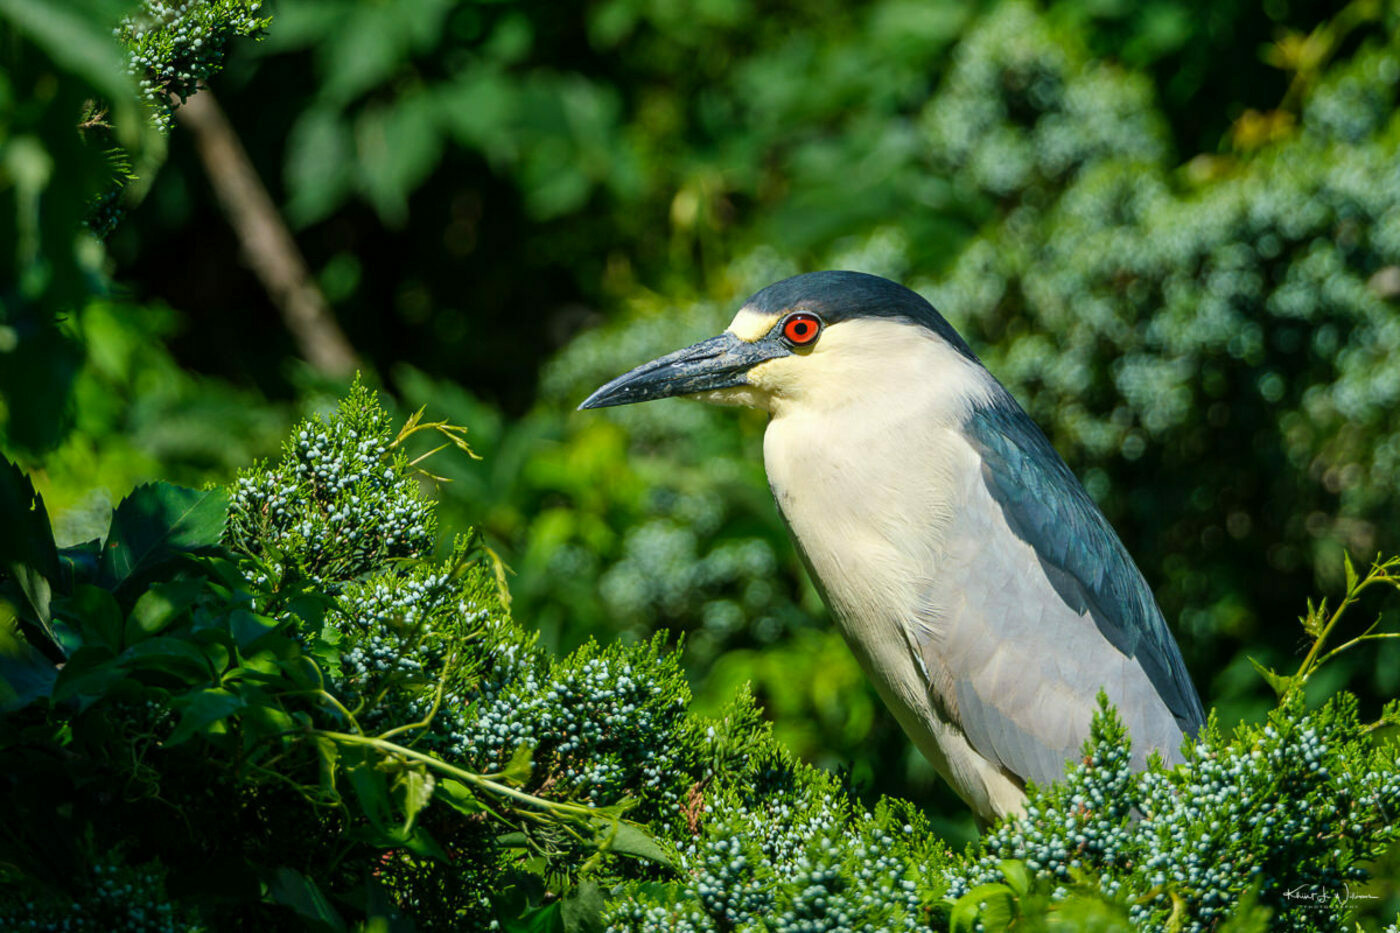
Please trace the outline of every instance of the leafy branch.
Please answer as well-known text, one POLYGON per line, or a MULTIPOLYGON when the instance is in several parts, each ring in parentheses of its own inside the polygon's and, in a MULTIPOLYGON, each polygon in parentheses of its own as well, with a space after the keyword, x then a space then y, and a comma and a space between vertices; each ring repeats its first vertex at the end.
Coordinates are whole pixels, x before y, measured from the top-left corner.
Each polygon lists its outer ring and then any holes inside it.
MULTIPOLYGON (((639 825, 624 821, 621 816, 632 804, 625 800, 609 807, 595 807, 580 803, 547 799, 514 787, 527 781, 531 771, 531 748, 523 745, 503 770, 495 775, 478 774, 452 765, 435 756, 381 738, 326 730, 310 730, 310 736, 343 745, 371 749, 390 761, 413 762, 494 798, 510 801, 513 813, 529 820, 547 822, 557 826, 582 845, 597 848, 599 854, 611 851, 674 867, 671 857, 639 825), (592 828, 592 833, 580 832, 581 827, 592 828)), ((469 802, 451 782, 431 788, 432 794, 460 811, 496 813, 478 802, 469 802)), ((405 814, 405 827, 411 824, 429 796, 409 796, 405 814)))
POLYGON ((415 458, 408 464, 425 476, 437 482, 451 482, 450 478, 433 474, 417 465, 450 446, 454 446, 475 460, 482 460, 480 456, 473 451, 465 439, 468 429, 463 426, 451 424, 447 419, 425 423, 422 419, 426 406, 423 406, 409 416, 394 439, 388 446, 389 451, 397 450, 412 436, 421 431, 436 431, 448 440, 415 458))
POLYGON ((1279 674, 1251 658, 1251 663, 1275 691, 1283 705, 1297 698, 1313 674, 1324 665, 1341 654, 1363 643, 1400 638, 1400 632, 1377 632, 1384 616, 1379 616, 1361 633, 1340 644, 1330 647, 1333 636, 1346 613, 1366 591, 1378 587, 1389 587, 1400 592, 1400 556, 1374 560, 1365 576, 1359 576, 1349 556, 1344 556, 1346 580, 1346 590, 1337 606, 1330 610, 1326 597, 1315 603, 1308 599, 1306 614, 1299 617, 1299 623, 1312 641, 1307 653, 1297 669, 1292 675, 1279 674))

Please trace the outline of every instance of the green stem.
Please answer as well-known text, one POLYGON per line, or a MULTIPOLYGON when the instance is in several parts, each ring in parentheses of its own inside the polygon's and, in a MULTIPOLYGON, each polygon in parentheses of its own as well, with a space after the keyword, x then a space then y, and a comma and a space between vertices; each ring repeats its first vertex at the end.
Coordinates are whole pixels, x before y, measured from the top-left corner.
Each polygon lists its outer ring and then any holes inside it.
POLYGON ((351 726, 358 733, 363 733, 363 729, 359 724, 356 718, 334 695, 322 688, 317 692, 319 696, 329 701, 344 715, 351 726))
POLYGON ((605 819, 612 823, 614 818, 601 813, 585 805, 545 800, 471 772, 452 766, 433 756, 379 738, 322 730, 311 730, 310 734, 327 738, 340 743, 370 747, 389 755, 395 755, 424 764, 458 780, 489 793, 508 798, 536 809, 540 809, 563 815, 569 815, 593 819, 605 819))
POLYGON ((380 734, 379 738, 384 740, 401 733, 425 728, 432 723, 440 708, 448 675, 452 669, 452 665, 455 660, 455 654, 445 661, 442 673, 438 681, 432 706, 423 719, 417 722, 399 726, 380 734))
POLYGON ((1369 632, 1352 639, 1333 649, 1319 659, 1316 666, 1320 667, 1335 656, 1364 641, 1392 638, 1400 638, 1400 632, 1370 634, 1369 632))
POLYGON ((1381 563, 1373 563, 1366 577, 1351 586, 1320 631, 1294 676, 1294 683, 1289 693, 1295 692, 1305 684, 1313 671, 1336 654, 1351 647, 1359 641, 1379 637, 1391 637, 1371 635, 1374 625, 1360 636, 1320 656, 1324 646, 1346 610, 1357 601, 1362 593, 1371 586, 1382 583, 1396 584, 1398 580, 1390 572, 1400 561, 1394 558, 1381 563))
POLYGON ((1357 594, 1367 585, 1363 582, 1347 593, 1324 625, 1295 674, 1295 681, 1300 685, 1306 681, 1315 665, 1317 656, 1329 635, 1338 622, 1343 613, 1355 600, 1357 594))

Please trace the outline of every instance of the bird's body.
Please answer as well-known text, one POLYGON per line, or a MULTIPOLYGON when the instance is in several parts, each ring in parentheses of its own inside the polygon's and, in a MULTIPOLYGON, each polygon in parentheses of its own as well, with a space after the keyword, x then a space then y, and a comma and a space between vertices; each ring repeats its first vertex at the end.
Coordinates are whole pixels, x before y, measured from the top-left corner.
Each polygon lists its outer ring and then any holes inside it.
POLYGON ((979 816, 988 820, 1021 809, 1024 783, 1056 780, 1084 742, 1100 688, 1115 703, 1134 740, 1138 765, 1152 748, 1174 761, 1183 734, 1196 730, 1204 717, 1177 650, 1143 578, 1094 504, 1030 419, 933 308, 915 294, 884 280, 852 273, 818 273, 781 282, 750 298, 723 337, 640 368, 595 393, 592 404, 617 404, 642 383, 680 366, 682 389, 711 401, 767 408, 771 416, 764 440, 765 465, 772 491, 797 546, 860 664, 909 737, 979 816), (744 357, 725 379, 698 380, 695 370, 718 371, 723 354, 744 357))

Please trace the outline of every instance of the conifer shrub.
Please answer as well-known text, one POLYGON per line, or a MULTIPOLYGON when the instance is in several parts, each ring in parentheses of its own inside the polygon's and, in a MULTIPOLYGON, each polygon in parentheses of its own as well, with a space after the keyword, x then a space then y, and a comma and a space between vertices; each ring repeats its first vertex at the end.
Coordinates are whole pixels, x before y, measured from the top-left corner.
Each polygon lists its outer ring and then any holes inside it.
POLYGON ((1373 630, 1337 644, 1341 615, 1364 590, 1397 585, 1396 560, 1354 577, 1340 608, 1312 607, 1304 622, 1315 646, 1295 676, 1262 671, 1283 697, 1266 721, 1227 734, 1212 721, 1189 745, 1184 766, 1129 772, 1130 738, 1105 702, 1080 760, 1057 785, 1032 789, 1024 819, 1000 821, 961 857, 946 849, 915 804, 887 798, 867 807, 836 776, 793 759, 742 692, 719 717, 695 715, 676 651, 659 639, 595 645, 553 658, 510 613, 498 560, 470 531, 434 556, 434 516, 409 449, 425 433, 469 453, 462 428, 413 416, 397 432, 371 390, 357 385, 335 413, 298 425, 280 457, 245 470, 227 490, 144 485, 116 507, 106 539, 58 549, 29 480, 7 462, 0 476, 0 512, 10 528, 0 580, 0 787, 9 821, 0 841, 0 928, 47 930, 333 929, 494 929, 508 931, 795 931, 1082 928, 1171 930, 1330 930, 1350 921, 1366 864, 1400 836, 1396 703, 1368 724, 1346 693, 1309 706, 1302 688, 1332 654, 1387 635, 1373 630))
POLYGON ((24 831, 5 840, 4 923, 36 929, 99 928, 120 908, 132 929, 224 928, 250 923, 353 930, 377 918, 427 929, 597 929, 605 911, 619 930, 693 912, 742 925, 784 910, 796 921, 827 910, 822 884, 839 882, 830 902, 851 924, 916 928, 936 912, 946 881, 896 853, 922 851, 937 865, 946 853, 909 805, 889 802, 869 813, 831 776, 797 762, 777 745, 751 701, 741 695, 718 720, 694 716, 676 654, 659 640, 583 648, 553 659, 509 616, 496 561, 472 534, 460 535, 443 559, 432 556, 434 516, 404 447, 418 432, 435 431, 465 450, 461 429, 413 418, 396 433, 370 390, 358 386, 334 415, 299 425, 279 458, 244 471, 226 492, 146 485, 118 506, 105 541, 55 549, 39 499, 20 472, 5 465, 6 516, 22 522, 26 557, 6 571, 3 735, 7 805, 28 816, 24 831), (112 903, 110 872, 141 878, 112 903), (730 896, 736 878, 753 894, 730 896))

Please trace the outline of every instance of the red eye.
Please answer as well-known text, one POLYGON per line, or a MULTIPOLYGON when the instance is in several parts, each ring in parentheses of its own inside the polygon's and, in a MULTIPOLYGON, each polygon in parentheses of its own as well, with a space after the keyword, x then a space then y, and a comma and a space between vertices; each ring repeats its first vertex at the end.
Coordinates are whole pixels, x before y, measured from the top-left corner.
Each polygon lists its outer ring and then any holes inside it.
POLYGON ((782 332, 785 339, 793 345, 806 345, 814 341, 818 335, 821 327, 821 321, 814 315, 803 313, 798 313, 790 316, 785 320, 782 326, 782 332))

